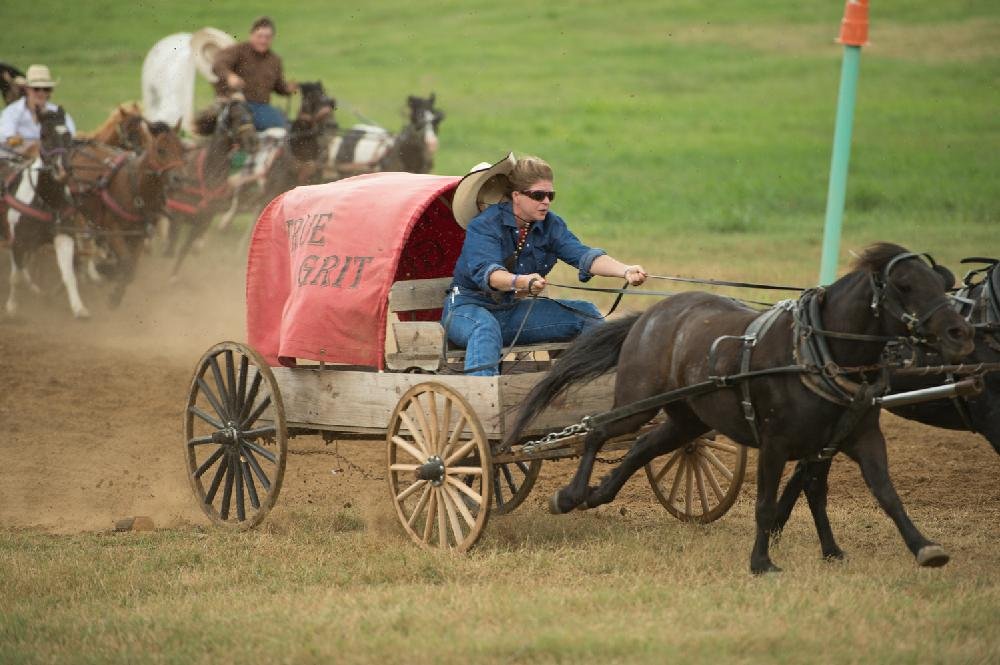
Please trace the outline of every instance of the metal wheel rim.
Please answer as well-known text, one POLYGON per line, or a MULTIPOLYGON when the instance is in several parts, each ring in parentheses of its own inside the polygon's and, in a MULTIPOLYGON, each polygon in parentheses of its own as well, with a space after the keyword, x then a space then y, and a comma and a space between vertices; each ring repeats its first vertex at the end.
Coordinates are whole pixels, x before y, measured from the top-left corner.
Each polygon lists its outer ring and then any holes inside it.
POLYGON ((284 409, 279 389, 270 369, 261 356, 248 346, 234 342, 222 342, 210 348, 200 359, 193 375, 184 412, 185 452, 188 479, 200 508, 215 525, 240 530, 252 528, 261 522, 273 506, 280 492, 287 456, 287 432, 284 409))

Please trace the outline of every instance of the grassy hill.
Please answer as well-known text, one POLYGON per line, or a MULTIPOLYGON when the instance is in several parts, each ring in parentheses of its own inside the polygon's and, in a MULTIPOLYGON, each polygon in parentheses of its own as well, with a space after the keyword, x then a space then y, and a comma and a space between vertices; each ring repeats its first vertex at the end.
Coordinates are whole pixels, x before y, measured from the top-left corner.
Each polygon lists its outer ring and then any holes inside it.
MULTIPOLYGON (((406 95, 435 92, 446 114, 436 172, 460 174, 474 163, 497 158, 509 149, 543 156, 556 168, 560 212, 587 241, 660 270, 760 279, 783 275, 814 281, 818 263, 842 48, 833 42, 842 12, 842 2, 766 6, 743 0, 716 2, 591 1, 542 7, 532 2, 381 2, 362 5, 322 2, 94 2, 73 4, 43 0, 0 7, 0 24, 9 25, 0 59, 23 65, 46 62, 62 80, 56 99, 67 106, 82 128, 95 127, 116 102, 138 97, 143 55, 161 36, 211 25, 243 38, 251 18, 266 11, 278 22, 277 48, 291 78, 322 81, 341 102, 340 124, 356 122, 353 109, 395 131, 406 95)), ((871 45, 863 50, 845 224, 843 254, 875 239, 887 239, 932 252, 950 263, 969 253, 1000 252, 993 233, 1000 218, 1000 196, 994 182, 1000 161, 1000 88, 1000 8, 993 2, 902 2, 876 3, 872 10, 871 45)), ((209 84, 199 79, 198 99, 209 98, 209 84)))

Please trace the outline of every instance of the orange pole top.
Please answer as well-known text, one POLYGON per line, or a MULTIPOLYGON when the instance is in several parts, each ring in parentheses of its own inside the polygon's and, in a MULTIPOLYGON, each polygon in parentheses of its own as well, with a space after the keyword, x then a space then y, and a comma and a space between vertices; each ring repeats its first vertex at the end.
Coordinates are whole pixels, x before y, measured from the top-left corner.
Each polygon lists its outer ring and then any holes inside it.
POLYGON ((868 30, 869 26, 868 7, 868 0, 847 0, 841 25, 841 29, 837 42, 845 45, 861 47, 868 43, 868 30))

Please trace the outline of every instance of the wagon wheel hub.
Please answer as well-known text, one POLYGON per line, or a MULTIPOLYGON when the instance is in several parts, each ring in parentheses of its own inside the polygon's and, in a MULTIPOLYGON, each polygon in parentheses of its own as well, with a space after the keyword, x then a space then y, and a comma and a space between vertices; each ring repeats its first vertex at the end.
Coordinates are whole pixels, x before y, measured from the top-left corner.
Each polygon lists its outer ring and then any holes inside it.
POLYGON ((231 423, 228 427, 215 431, 212 435, 213 442, 222 445, 236 445, 240 435, 240 431, 234 426, 231 423))
POLYGON ((445 472, 445 468, 443 460, 439 456, 435 455, 429 458, 421 465, 416 470, 416 477, 420 480, 429 481, 435 486, 439 486, 444 482, 445 472))

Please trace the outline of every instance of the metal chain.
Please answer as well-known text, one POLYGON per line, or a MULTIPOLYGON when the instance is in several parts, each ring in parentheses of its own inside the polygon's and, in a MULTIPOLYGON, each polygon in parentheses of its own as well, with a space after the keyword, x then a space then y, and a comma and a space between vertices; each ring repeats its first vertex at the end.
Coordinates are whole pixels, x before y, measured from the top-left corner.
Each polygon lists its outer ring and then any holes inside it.
POLYGON ((557 447, 561 444, 563 440, 575 435, 588 433, 593 429, 591 425, 591 416, 586 416, 578 423, 572 424, 557 432, 550 433, 539 439, 527 442, 521 446, 521 452, 529 453, 532 452, 539 452, 557 447))

